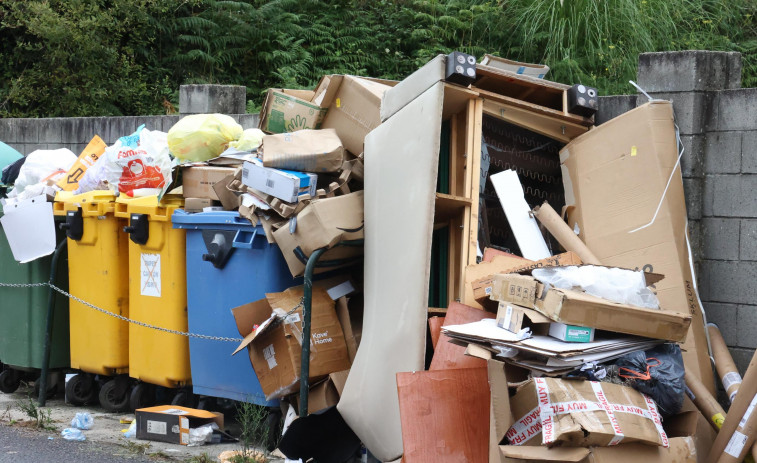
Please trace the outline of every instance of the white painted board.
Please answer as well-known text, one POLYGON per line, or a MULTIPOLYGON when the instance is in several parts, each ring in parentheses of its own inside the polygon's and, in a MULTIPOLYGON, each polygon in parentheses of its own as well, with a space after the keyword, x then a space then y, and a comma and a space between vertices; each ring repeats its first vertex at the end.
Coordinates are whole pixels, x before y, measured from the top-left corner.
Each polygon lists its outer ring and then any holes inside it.
POLYGON ((365 208, 364 317, 361 343, 338 405, 339 412, 368 449, 382 462, 398 459, 403 453, 396 373, 423 370, 424 364, 431 246, 443 100, 443 83, 438 82, 365 137, 365 161, 364 202, 365 208))
POLYGON ((522 186, 515 170, 506 170, 490 176, 491 180, 522 254, 526 259, 539 260, 552 256, 535 219, 530 214, 530 208, 525 200, 522 186))

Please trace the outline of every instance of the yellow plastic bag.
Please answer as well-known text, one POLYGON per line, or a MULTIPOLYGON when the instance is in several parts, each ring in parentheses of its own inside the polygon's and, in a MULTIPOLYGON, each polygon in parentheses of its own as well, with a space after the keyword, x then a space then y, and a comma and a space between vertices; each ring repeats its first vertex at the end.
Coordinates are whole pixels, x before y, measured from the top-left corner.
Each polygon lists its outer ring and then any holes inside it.
POLYGON ((257 128, 253 128, 244 130, 242 136, 238 140, 230 142, 229 146, 240 151, 250 151, 259 148, 265 135, 263 131, 257 128))
POLYGON ((167 136, 169 150, 178 160, 195 162, 204 161, 216 157, 228 148, 229 143, 240 138, 244 129, 230 116, 219 114, 199 114, 184 117, 170 129, 167 136))

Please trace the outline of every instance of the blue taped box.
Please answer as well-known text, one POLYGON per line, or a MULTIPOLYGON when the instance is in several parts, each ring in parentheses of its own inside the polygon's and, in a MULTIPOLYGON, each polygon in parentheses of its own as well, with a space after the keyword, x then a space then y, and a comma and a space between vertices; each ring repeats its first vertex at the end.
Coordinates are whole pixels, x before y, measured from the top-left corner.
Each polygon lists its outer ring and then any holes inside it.
POLYGON ((290 203, 297 203, 300 196, 305 195, 315 196, 316 190, 317 174, 299 172, 265 167, 259 159, 254 159, 244 163, 242 174, 242 182, 246 185, 265 194, 271 195, 284 201, 290 203))

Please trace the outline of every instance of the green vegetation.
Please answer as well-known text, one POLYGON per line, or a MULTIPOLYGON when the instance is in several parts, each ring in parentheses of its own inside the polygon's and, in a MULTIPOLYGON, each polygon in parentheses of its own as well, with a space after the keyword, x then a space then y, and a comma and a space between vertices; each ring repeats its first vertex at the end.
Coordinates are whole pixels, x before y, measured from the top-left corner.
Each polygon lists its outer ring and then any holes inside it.
POLYGON ((51 410, 38 407, 32 398, 29 396, 27 401, 19 401, 17 404, 20 410, 24 412, 30 420, 30 423, 36 428, 49 431, 55 431, 55 426, 53 425, 53 421, 51 417, 51 410))
POLYGON ((324 73, 347 73, 394 79, 403 78, 435 55, 457 49, 480 57, 486 52, 523 61, 547 63, 551 68, 549 79, 597 86, 602 94, 631 93, 627 80, 635 78, 638 52, 695 49, 740 51, 743 55, 743 87, 757 86, 757 1, 748 0, 366 0, 8 0, 0 3, 0 117, 133 115, 171 113, 177 108, 179 84, 204 82, 247 85, 250 112, 258 108, 267 87, 312 88, 324 73))
POLYGON ((259 450, 254 447, 265 448, 273 436, 270 436, 271 430, 268 425, 269 411, 267 407, 245 402, 237 402, 236 409, 236 419, 240 426, 241 433, 239 440, 242 448, 240 453, 230 458, 231 463, 265 463, 267 460, 265 453, 259 450))

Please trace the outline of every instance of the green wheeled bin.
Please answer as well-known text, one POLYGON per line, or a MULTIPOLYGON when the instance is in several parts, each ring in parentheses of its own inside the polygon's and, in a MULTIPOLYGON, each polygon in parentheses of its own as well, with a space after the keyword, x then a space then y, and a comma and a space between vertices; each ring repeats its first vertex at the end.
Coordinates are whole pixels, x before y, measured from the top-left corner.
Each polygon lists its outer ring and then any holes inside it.
MULTIPOLYGON (((49 281, 51 269, 52 255, 23 264, 15 261, 1 224, 0 226, 0 364, 4 364, 0 377, 0 392, 11 393, 15 391, 24 377, 37 374, 43 367, 49 296, 48 286, 22 287, 9 287, 1 284, 18 284, 45 283, 49 281)), ((57 292, 55 298, 49 367, 51 371, 69 368, 69 329, 68 298, 57 292)), ((64 290, 68 290, 68 268, 67 257, 58 258, 55 285, 64 290)), ((56 233, 58 242, 66 237, 59 229, 56 233)), ((2 216, 2 206, 0 206, 0 216, 2 216)))

